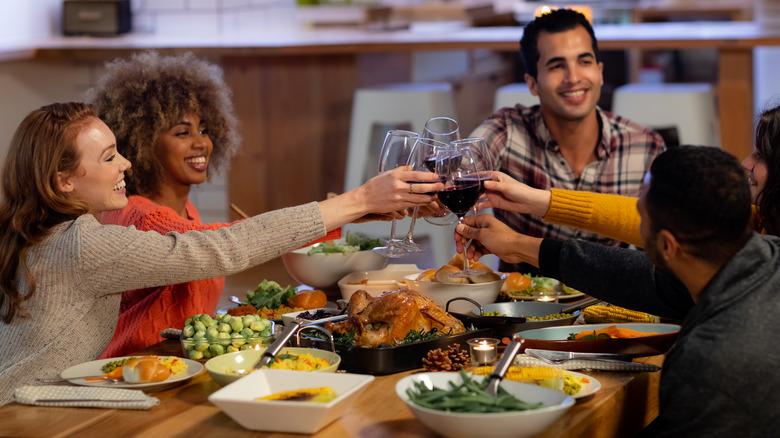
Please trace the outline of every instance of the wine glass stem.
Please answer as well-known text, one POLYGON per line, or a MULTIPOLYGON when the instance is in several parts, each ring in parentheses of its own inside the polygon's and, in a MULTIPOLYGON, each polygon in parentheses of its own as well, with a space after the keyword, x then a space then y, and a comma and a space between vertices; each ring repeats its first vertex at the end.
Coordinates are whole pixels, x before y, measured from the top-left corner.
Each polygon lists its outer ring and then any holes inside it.
POLYGON ((389 241, 387 246, 390 247, 395 239, 396 221, 397 220, 393 218, 391 224, 391 228, 389 241))
MULTIPOLYGON (((471 243, 471 239, 469 239, 464 246, 463 255, 463 271, 469 271, 470 266, 467 254, 468 247, 471 243)), ((462 222, 465 217, 465 215, 462 217, 458 216, 458 223, 462 225, 462 222)))
POLYGON ((413 241, 413 235, 415 224, 419 209, 419 207, 415 207, 412 215, 411 222, 409 230, 407 234, 406 240, 409 242, 413 241))

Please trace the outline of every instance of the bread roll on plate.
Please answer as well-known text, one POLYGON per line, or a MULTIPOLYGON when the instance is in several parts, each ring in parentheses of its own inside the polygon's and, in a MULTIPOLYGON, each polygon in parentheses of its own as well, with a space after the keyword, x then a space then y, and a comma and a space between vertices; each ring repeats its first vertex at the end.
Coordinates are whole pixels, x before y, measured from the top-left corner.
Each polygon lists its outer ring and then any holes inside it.
POLYGON ((501 291, 507 293, 520 292, 532 286, 532 280, 527 276, 518 272, 510 272, 507 276, 502 286, 501 291))
POLYGON ((463 278, 451 277, 450 275, 458 272, 462 269, 451 265, 444 265, 436 271, 434 277, 437 282, 451 284, 465 284, 469 283, 469 278, 463 278))
POLYGON ((436 269, 428 269, 424 271, 423 271, 418 275, 417 280, 420 281, 426 281, 431 282, 436 281, 434 277, 436 272, 436 269))
POLYGON ((170 368, 164 364, 155 356, 144 356, 136 359, 132 359, 126 362, 123 366, 123 377, 126 382, 131 383, 147 383, 160 382, 166 380, 171 374, 170 368))

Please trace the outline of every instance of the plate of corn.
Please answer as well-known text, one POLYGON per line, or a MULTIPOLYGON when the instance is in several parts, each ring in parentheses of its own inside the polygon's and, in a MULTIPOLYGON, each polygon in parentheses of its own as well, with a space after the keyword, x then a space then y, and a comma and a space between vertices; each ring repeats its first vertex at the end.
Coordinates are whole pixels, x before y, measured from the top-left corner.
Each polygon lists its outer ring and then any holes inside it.
MULTIPOLYGON (((576 399, 587 397, 596 393, 601 387, 601 383, 596 379, 592 377, 581 373, 549 367, 537 366, 511 366, 505 375, 504 379, 534 384, 563 392, 572 396, 576 399)), ((493 372, 494 366, 484 366, 473 369, 473 374, 488 376, 493 372)))

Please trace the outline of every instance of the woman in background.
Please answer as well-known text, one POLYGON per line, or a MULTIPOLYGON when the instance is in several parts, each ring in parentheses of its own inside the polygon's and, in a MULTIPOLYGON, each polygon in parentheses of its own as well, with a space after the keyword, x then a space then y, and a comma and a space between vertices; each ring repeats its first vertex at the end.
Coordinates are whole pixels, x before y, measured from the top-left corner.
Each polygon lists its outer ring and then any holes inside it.
POLYGON ((51 379, 70 366, 96 359, 109 343, 116 327, 122 291, 179 283, 231 274, 275 258, 369 213, 390 213, 421 205, 435 205, 434 196, 409 192, 408 180, 432 181, 419 187, 422 193, 442 189, 430 172, 414 172, 401 168, 380 174, 359 187, 334 198, 261 214, 231 226, 212 230, 162 234, 126 227, 100 224, 96 218, 105 212, 126 207, 125 173, 131 164, 117 152, 115 137, 92 106, 80 103, 62 103, 45 106, 29 114, 20 124, 12 139, 0 178, 0 319, 0 405, 11 400, 14 387, 37 383, 37 378, 51 379))
MULTIPOLYGON (((97 106, 100 116, 116 136, 118 151, 132 163, 133 167, 125 176, 128 204, 122 209, 104 213, 100 223, 128 226, 132 225, 141 230, 162 233, 214 229, 230 224, 203 224, 198 212, 189 199, 192 186, 209 181, 213 172, 226 168, 239 146, 239 137, 229 89, 223 80, 220 68, 189 53, 177 56, 161 56, 154 52, 144 52, 107 64, 105 74, 94 88, 88 91, 86 99, 97 106)), ((122 296, 118 323, 113 338, 100 358, 123 356, 160 341, 159 333, 168 327, 181 328, 189 316, 200 313, 213 314, 224 289, 224 276, 146 289, 125 291, 122 296)))

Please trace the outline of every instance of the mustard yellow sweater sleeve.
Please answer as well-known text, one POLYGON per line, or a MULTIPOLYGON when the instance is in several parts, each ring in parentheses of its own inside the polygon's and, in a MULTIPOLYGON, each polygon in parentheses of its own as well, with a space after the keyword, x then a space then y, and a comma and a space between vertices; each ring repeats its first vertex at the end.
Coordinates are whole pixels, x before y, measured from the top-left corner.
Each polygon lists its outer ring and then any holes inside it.
MULTIPOLYGON (((544 218, 545 222, 569 226, 600 234, 604 236, 641 247, 642 243, 639 232, 640 222, 640 217, 636 206, 637 198, 623 196, 582 191, 575 191, 556 189, 551 189, 551 204, 544 218)), ((765 230, 758 230, 760 220, 757 207, 753 205, 751 210, 752 214, 751 224, 755 230, 763 234, 765 230)))
POLYGON ((569 226, 588 231, 641 247, 642 243, 639 232, 640 217, 636 207, 637 198, 617 195, 604 194, 582 191, 573 191, 557 189, 551 189, 551 204, 544 218, 545 222, 569 226))

